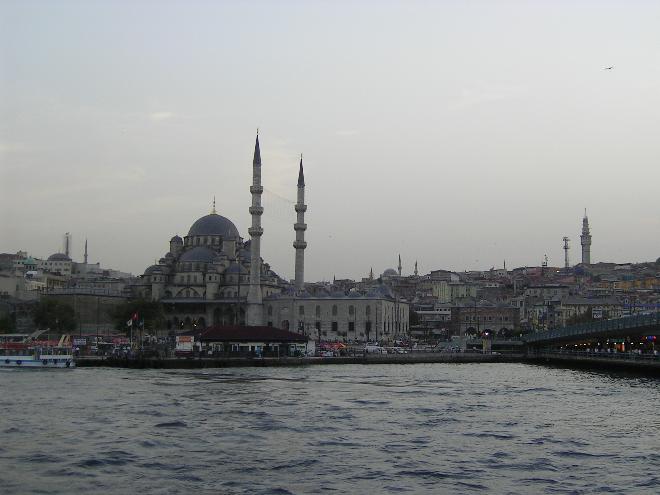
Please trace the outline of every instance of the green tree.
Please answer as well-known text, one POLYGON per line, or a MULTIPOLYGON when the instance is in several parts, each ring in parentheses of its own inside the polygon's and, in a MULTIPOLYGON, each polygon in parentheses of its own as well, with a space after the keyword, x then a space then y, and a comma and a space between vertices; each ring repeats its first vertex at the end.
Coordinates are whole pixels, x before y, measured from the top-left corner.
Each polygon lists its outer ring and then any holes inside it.
POLYGON ((592 311, 590 307, 584 313, 577 315, 577 314, 569 318, 566 322, 567 325, 573 325, 577 324, 586 323, 593 321, 592 311))
POLYGON ((0 318, 0 333, 13 333, 15 330, 15 323, 12 315, 5 315, 0 318))
POLYGON ((136 299, 125 303, 116 307, 111 315, 115 323, 115 329, 122 331, 127 331, 127 321, 131 319, 135 313, 138 317, 138 322, 133 322, 137 325, 140 321, 144 321, 144 326, 145 330, 157 330, 163 328, 165 323, 165 317, 162 305, 158 302, 141 299, 136 299))
POLYGON ((73 307, 67 304, 57 300, 49 298, 43 298, 36 306, 34 314, 34 322, 42 329, 48 328, 62 332, 70 331, 74 330, 76 326, 75 313, 73 307))

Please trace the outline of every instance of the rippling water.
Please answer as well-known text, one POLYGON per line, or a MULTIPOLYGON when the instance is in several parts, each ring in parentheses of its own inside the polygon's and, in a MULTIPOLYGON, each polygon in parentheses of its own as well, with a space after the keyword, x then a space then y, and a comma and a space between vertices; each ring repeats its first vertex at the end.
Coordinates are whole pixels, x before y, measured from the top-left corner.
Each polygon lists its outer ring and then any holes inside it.
POLYGON ((229 493, 455 493, 660 493, 660 430, 660 381, 656 380, 513 364, 423 364, 415 365, 356 365, 183 371, 98 369, 0 371, 0 494, 43 493, 229 493))

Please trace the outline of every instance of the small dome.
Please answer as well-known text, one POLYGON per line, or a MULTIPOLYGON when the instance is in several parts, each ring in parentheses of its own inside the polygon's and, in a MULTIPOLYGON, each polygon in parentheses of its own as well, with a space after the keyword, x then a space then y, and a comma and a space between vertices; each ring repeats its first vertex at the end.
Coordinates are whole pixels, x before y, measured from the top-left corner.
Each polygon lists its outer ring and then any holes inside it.
POLYGON ((183 244, 183 240, 180 236, 176 235, 171 238, 170 242, 173 242, 179 244, 183 244))
POLYGON ((186 262, 209 262, 209 263, 213 261, 216 253, 206 247, 198 246, 184 252, 179 259, 179 261, 186 262))
POLYGON ((200 218, 192 225, 187 236, 194 236, 217 235, 222 236, 226 239, 235 238, 239 238, 239 232, 233 223, 228 219, 215 213, 210 214, 200 218))
POLYGON ((48 261, 72 261, 70 257, 63 253, 56 253, 49 256, 48 261))
POLYGON ((157 265, 151 265, 145 270, 144 275, 149 275, 155 272, 160 272, 160 267, 157 265))
POLYGON ((384 277, 393 277, 398 276, 398 272, 394 269, 393 268, 389 268, 385 270, 382 275, 384 277))

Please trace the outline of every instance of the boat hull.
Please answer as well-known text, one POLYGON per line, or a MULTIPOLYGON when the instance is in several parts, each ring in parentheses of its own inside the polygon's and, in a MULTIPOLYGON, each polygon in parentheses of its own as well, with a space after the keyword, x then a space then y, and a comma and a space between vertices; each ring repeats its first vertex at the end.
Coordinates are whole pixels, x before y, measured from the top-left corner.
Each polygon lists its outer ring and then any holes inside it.
POLYGON ((72 356, 68 355, 59 355, 55 356, 51 355, 43 355, 38 358, 34 356, 28 355, 23 356, 19 355, 15 355, 13 356, 0 356, 0 368, 37 368, 41 369, 50 368, 55 368, 70 369, 75 368, 75 362, 72 356))

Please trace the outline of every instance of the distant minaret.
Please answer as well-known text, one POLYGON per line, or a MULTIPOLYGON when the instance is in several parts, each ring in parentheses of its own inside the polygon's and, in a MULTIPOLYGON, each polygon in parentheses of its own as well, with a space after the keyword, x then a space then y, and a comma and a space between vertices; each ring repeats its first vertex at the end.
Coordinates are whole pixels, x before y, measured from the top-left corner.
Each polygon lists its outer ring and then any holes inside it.
POLYGON ((418 276, 418 265, 417 261, 415 261, 414 270, 414 275, 417 276, 418 276))
POLYGON ((590 254, 591 238, 588 220, 586 209, 585 210, 583 220, 581 240, 582 252, 582 264, 590 264, 590 254))
POLYGON ((299 169, 299 173, 297 185, 297 202, 295 206, 295 210, 297 214, 297 219, 294 228, 296 235, 296 240, 292 243, 295 250, 295 286, 296 290, 303 290, 304 286, 304 251, 307 245, 304 239, 304 235, 307 227, 304 221, 304 214, 307 208, 304 203, 305 189, 304 174, 303 169, 302 156, 301 154, 299 169))
POLYGON ((246 322, 247 326, 260 326, 263 324, 262 313, 262 296, 260 282, 261 263, 260 252, 260 239, 263 233, 261 225, 261 216, 263 213, 263 208, 261 205, 261 196, 263 189, 261 182, 261 162, 259 142, 257 133, 255 145, 253 163, 253 183, 250 187, 250 192, 252 196, 252 204, 249 210, 252 217, 252 224, 248 231, 251 238, 251 258, 249 287, 247 299, 247 309, 246 322))
POLYGON ((399 253, 398 260, 398 276, 401 277, 402 271, 401 257, 399 253))
POLYGON ((570 248, 569 245, 569 238, 565 236, 566 237, 563 237, 564 246, 563 248, 565 252, 565 269, 569 269, 570 268, 569 259, 569 254, 568 252, 570 248))
POLYGON ((373 268, 371 267, 370 269, 369 280, 373 280, 374 279, 373 274, 373 268))
POLYGON ((64 236, 64 254, 68 257, 70 257, 71 240, 72 240, 71 234, 67 231, 64 236))
POLYGON ((84 257, 84 264, 87 265, 88 263, 88 242, 86 238, 85 242, 84 257))

